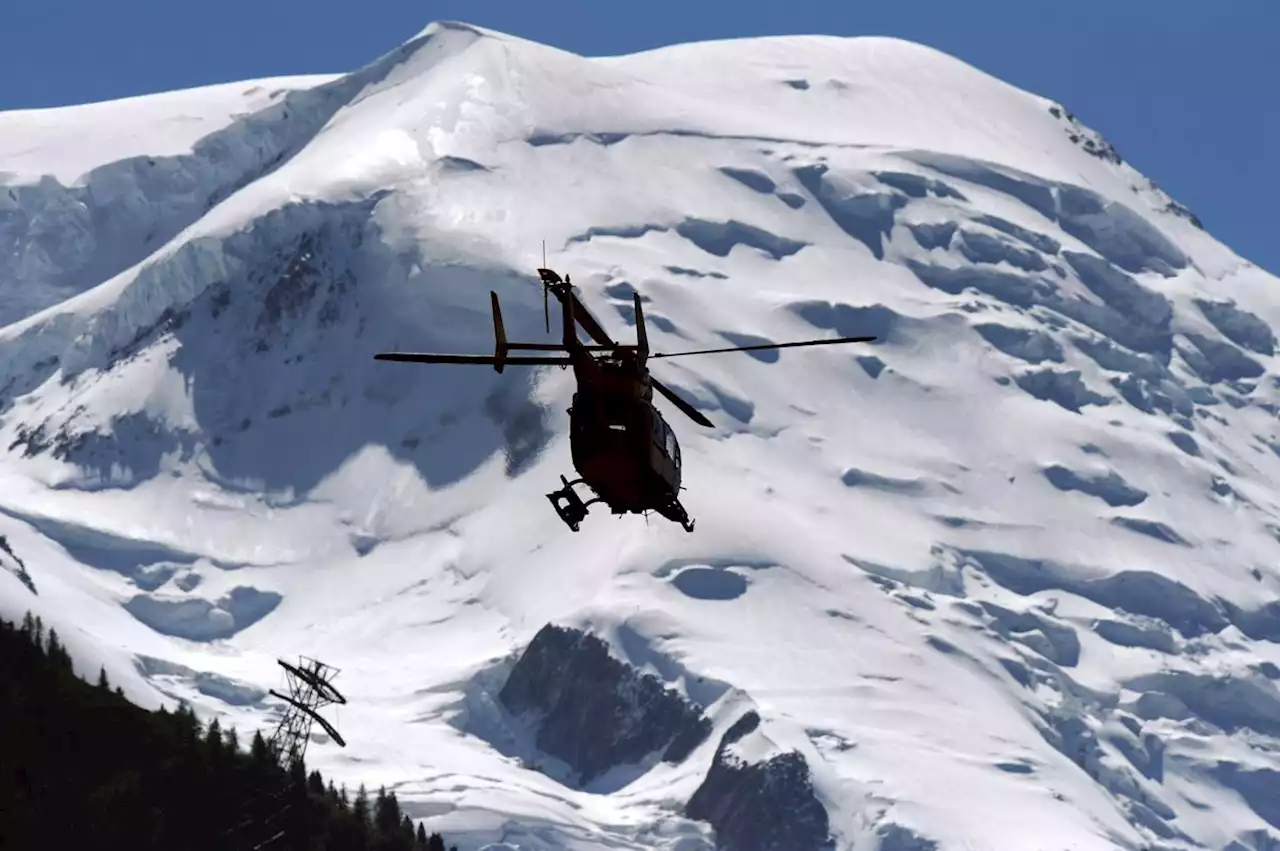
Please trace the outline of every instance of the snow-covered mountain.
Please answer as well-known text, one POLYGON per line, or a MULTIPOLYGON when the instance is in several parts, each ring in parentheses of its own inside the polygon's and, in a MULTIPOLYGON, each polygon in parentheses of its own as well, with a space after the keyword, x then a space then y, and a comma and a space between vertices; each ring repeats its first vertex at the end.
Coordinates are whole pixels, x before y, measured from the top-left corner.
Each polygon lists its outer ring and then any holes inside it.
POLYGON ((245 730, 273 723, 280 657, 315 656, 336 667, 349 704, 330 714, 349 747, 318 740, 308 759, 340 781, 394 787, 407 811, 464 848, 801 849, 1274 849, 1280 841, 1280 440, 1279 281, 1234 254, 1068 111, 925 47, 890 39, 797 37, 702 43, 595 60, 461 24, 438 24, 353 75, 260 81, 0 118, 0 507, 0 614, 34 611, 56 626, 85 671, 101 665, 142 705, 180 698, 245 730), (570 469, 566 430, 569 372, 409 367, 372 361, 377 350, 491 351, 487 289, 499 292, 511 339, 542 339, 541 241, 611 334, 632 338, 631 293, 642 294, 655 350, 871 333, 875 344, 657 361, 653 370, 715 420, 710 431, 678 418, 694 531, 596 512, 574 535, 543 498, 570 469))

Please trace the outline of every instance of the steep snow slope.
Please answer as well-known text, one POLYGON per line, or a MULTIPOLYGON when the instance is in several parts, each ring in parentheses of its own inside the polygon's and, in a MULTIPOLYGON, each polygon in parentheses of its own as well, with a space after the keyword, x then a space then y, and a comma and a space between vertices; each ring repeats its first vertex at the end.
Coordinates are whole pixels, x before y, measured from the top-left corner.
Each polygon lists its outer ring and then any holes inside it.
POLYGON ((252 181, 287 151, 300 123, 306 136, 307 113, 319 105, 314 95, 297 94, 334 78, 312 76, 261 80, 72 107, 0 113, 0 183, 7 191, 0 196, 0 274, 6 282, 0 293, 0 322, 5 324, 60 301, 142 259, 240 185, 252 181))
POLYGON ((6 183, 35 183, 48 176, 67 186, 74 185, 98 167, 140 157, 172 157, 188 154, 204 138, 223 130, 238 119, 259 112, 291 92, 321 85, 335 78, 315 75, 226 84, 61 108, 18 110, 0 113, 0 156, 5 163, 6 183))
MULTIPOLYGON (((313 761, 342 780, 394 786, 410 812, 469 848, 811 847, 909 849, 1271 848, 1280 838, 1280 611, 1275 279, 1235 255, 1060 105, 1024 93, 930 49, 888 39, 781 38, 693 45, 592 60, 463 24, 436 25, 363 71, 300 88, 237 124, 153 149, 182 163, 182 178, 146 185, 135 146, 96 166, 131 203, 129 252, 107 255, 77 242, 78 219, 52 220, 46 232, 10 228, 5 285, 40 297, 3 302, 13 323, 0 330, 0 535, 0 611, 33 609, 58 626, 84 667, 102 665, 142 704, 180 697, 245 728, 271 723, 277 657, 306 653, 336 666, 350 702, 335 717, 350 746, 313 745, 313 761), (872 346, 687 358, 654 368, 717 422, 709 432, 678 420, 695 531, 595 514, 576 536, 561 526, 542 497, 569 468, 564 411, 573 388, 564 372, 413 368, 372 362, 381 348, 488 351, 487 289, 499 292, 512 339, 540 339, 539 241, 611 333, 632 337, 631 292, 642 293, 656 350, 836 334, 878 334, 872 346), (574 752, 550 733, 570 709, 537 691, 559 668, 618 672, 570 640, 515 663, 547 622, 582 629, 707 713, 693 750, 660 760, 656 703, 626 703, 644 689, 625 679, 583 700, 624 701, 574 752), (782 846, 733 827, 781 796, 782 846), (166 206, 164 239, 142 240, 144 217, 166 206), (509 712, 515 681, 527 683, 532 717, 509 712), (621 739, 650 756, 607 763, 621 739)), ((36 221, 45 201, 28 175, 11 181, 9 222, 36 221)), ((28 160, 8 152, 0 172, 37 168, 66 179, 85 161, 28 160)))

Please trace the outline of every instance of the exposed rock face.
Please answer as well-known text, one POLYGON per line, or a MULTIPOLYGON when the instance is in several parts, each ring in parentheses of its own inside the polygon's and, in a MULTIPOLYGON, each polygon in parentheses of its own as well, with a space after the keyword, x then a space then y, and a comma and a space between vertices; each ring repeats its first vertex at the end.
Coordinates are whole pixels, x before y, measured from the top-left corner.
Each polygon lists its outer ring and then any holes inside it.
POLYGON ((539 718, 536 746, 545 753, 564 761, 579 774, 579 782, 584 784, 616 766, 636 763, 661 750, 664 761, 680 762, 707 736, 710 726, 701 709, 653 677, 611 657, 603 640, 586 632, 549 624, 539 631, 510 674, 499 695, 500 702, 512 713, 534 712, 539 718))
POLYGON ((752 738, 765 739, 758 729, 761 718, 752 710, 742 717, 724 735, 708 774, 687 805, 686 814, 689 818, 710 822, 716 831, 718 848, 730 851, 827 851, 835 847, 829 833, 829 814, 815 796, 806 759, 797 752, 780 753, 762 761, 753 762, 742 756, 743 751, 759 751, 752 738))
POLYGON ((16 576, 27 588, 33 594, 38 594, 34 583, 24 563, 13 550, 5 536, 0 535, 0 557, 0 567, 8 570, 16 576), (10 563, 6 563, 5 555, 7 556, 10 563))

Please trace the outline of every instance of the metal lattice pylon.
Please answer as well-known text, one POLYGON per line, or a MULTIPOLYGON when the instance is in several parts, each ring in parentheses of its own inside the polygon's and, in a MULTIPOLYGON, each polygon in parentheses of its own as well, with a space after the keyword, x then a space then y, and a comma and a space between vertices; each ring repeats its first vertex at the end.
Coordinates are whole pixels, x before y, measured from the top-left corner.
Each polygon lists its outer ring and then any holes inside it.
POLYGON ((281 660, 277 662, 285 669, 289 690, 288 697, 270 689, 270 694, 286 702, 287 706, 284 714, 269 741, 269 745, 281 765, 287 769, 292 763, 303 759, 313 723, 320 725, 332 740, 344 748, 346 743, 335 728, 317 713, 319 709, 332 704, 345 704, 346 700, 332 684, 332 679, 339 673, 337 669, 310 658, 301 657, 297 666, 281 660))

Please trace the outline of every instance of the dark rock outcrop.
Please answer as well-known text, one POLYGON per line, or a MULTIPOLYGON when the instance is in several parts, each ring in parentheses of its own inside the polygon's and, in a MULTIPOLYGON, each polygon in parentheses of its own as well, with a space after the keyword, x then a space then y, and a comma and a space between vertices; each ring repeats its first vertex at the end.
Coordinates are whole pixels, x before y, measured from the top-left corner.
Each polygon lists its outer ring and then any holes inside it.
POLYGON ((605 643, 597 637, 579 630, 548 624, 538 632, 511 672, 499 695, 499 701, 512 713, 532 713, 538 716, 536 746, 543 752, 566 762, 578 775, 583 785, 614 767, 638 763, 660 750, 664 761, 680 762, 706 738, 711 726, 700 709, 651 675, 643 673, 611 656, 605 643))
POLYGON ((5 536, 0 535, 0 553, 6 554, 13 561, 13 566, 6 565, 3 558, 0 558, 0 567, 6 568, 22 582, 32 594, 38 594, 33 581, 24 563, 13 550, 5 536))
POLYGON ((815 796, 806 759, 798 752, 781 753, 761 762, 747 762, 733 751, 733 746, 757 731, 761 719, 752 710, 738 720, 724 735, 707 775, 688 803, 685 813, 689 818, 709 822, 716 831, 717 847, 726 851, 830 851, 835 845, 829 834, 829 816, 823 805, 815 796))

